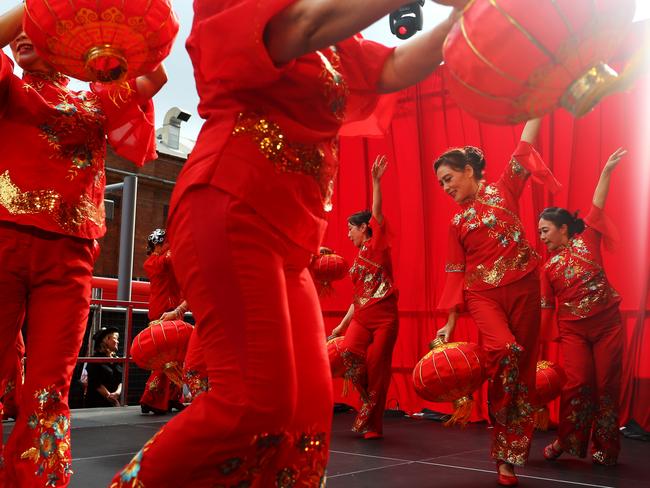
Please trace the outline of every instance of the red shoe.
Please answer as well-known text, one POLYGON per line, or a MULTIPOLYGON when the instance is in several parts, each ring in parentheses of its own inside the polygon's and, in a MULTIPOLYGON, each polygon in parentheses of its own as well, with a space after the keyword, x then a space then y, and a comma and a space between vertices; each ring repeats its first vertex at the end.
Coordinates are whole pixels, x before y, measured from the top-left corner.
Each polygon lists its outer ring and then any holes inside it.
POLYGON ((544 448, 543 453, 544 458, 548 461, 553 461, 559 458, 562 454, 564 452, 562 448, 555 448, 555 440, 544 448))
POLYGON ((383 438, 383 435, 377 432, 371 431, 367 431, 369 432, 364 433, 363 438, 367 440, 379 439, 383 438))
POLYGON ((518 478, 514 475, 510 475, 501 473, 500 468, 501 464, 509 464, 499 459, 496 464, 498 477, 497 480, 498 484, 502 486, 518 486, 518 478))

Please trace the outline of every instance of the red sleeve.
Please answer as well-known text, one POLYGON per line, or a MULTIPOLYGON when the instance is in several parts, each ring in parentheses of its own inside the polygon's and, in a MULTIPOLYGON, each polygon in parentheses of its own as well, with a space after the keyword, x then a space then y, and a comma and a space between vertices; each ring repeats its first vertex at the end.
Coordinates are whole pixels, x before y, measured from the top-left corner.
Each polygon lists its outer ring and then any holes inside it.
POLYGON ((438 309, 447 310, 457 307, 459 310, 463 308, 464 300, 463 296, 465 272, 465 252, 460 242, 456 226, 451 226, 449 230, 447 253, 447 259, 445 267, 446 279, 442 295, 438 304, 438 309))
POLYGON ((139 99, 135 80, 131 80, 118 85, 112 85, 97 83, 91 83, 91 89, 99 98, 104 112, 107 118, 106 130, 109 143, 119 155, 131 161, 141 167, 145 162, 157 159, 155 135, 155 126, 153 101, 139 99))
MULTIPOLYGON (((389 56, 393 53, 394 49, 372 41, 364 39, 361 35, 357 35, 339 44, 341 51, 342 60, 345 70, 345 76, 349 91, 349 96, 346 108, 346 123, 365 119, 373 115, 381 97, 378 91, 378 84, 383 72, 384 66, 389 56)), ((383 118, 377 121, 378 125, 388 126, 392 117, 392 110, 376 113, 383 118)))
POLYGON ((265 85, 277 80, 292 63, 277 67, 269 56, 264 40, 264 31, 269 21, 278 13, 297 0, 236 0, 216 2, 212 0, 199 1, 195 2, 195 18, 192 33, 188 40, 187 47, 193 60, 198 60, 199 64, 195 66, 196 76, 206 83, 220 83, 225 87, 234 90, 245 90, 265 85))
POLYGON ((601 235, 602 237, 605 248, 609 251, 615 250, 620 238, 617 227, 604 211, 604 210, 592 204, 590 211, 584 220, 587 226, 601 235))
POLYGON ((549 191, 556 193, 561 189, 561 185, 546 166, 539 154, 529 142, 520 141, 513 154, 509 163, 500 179, 504 186, 517 200, 522 193, 528 178, 532 175, 533 180, 546 186, 549 191))
POLYGON ((540 274, 541 292, 541 316, 540 341, 553 341, 557 339, 559 335, 557 324, 555 311, 556 309, 556 301, 554 292, 545 270, 542 270, 540 274))
POLYGON ((5 108, 8 101, 10 86, 10 81, 13 74, 14 65, 11 60, 4 52, 0 51, 0 116, 4 115, 5 108))
POLYGON ((372 230, 372 236, 373 248, 377 250, 382 249, 389 247, 390 243, 389 230, 387 224, 385 216, 381 224, 372 216, 369 222, 369 226, 372 230))

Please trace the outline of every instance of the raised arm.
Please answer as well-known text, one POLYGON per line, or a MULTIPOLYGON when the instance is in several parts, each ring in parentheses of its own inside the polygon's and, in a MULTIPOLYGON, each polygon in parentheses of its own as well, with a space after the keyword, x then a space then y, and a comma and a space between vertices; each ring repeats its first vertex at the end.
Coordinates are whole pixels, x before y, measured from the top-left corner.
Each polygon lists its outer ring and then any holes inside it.
MULTIPOLYGON (((284 64, 302 55, 331 45, 356 34, 376 21, 405 4, 405 0, 380 0, 366 1, 334 0, 297 0, 273 18, 267 25, 265 33, 265 42, 271 58, 277 64, 284 64)), ((467 0, 441 0, 436 3, 463 6, 467 0)), ((419 51, 423 57, 435 57, 431 52, 431 44, 427 50, 419 51)), ((445 36, 440 32, 437 36, 441 46, 445 36)), ((420 60, 420 64, 430 64, 433 62, 426 63, 420 60)), ((447 25, 448 21, 442 22, 447 25)))
POLYGON ((162 63, 157 69, 150 73, 140 76, 136 80, 137 90, 141 98, 146 99, 153 98, 168 81, 166 70, 162 63))
POLYGON ((539 131, 541 127, 541 118, 536 118, 527 121, 522 132, 521 137, 521 141, 526 142, 532 144, 536 141, 539 131))
POLYGON ((372 215, 379 224, 383 224, 382 199, 381 180, 387 168, 388 161, 385 155, 381 155, 376 157, 371 170, 373 183, 373 194, 372 215))
POLYGON ((603 209, 605 205, 609 190, 610 184, 611 174, 627 151, 622 148, 618 148, 608 159, 601 173, 598 183, 594 192, 592 203, 596 207, 603 209))
POLYGON ((24 10, 24 6, 21 2, 21 4, 11 9, 0 16, 0 48, 4 48, 19 35, 22 29, 22 25, 24 10))

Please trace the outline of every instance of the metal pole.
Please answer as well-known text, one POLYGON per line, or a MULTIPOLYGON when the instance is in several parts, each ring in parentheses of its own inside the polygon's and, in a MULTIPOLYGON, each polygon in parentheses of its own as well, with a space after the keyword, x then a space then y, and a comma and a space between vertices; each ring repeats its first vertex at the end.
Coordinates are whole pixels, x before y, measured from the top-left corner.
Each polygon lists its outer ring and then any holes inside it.
POLYGON ((121 183, 117 183, 106 185, 105 188, 105 193, 109 193, 122 190, 124 186, 124 182, 119 182, 121 183))
POLYGON ((131 301, 131 295, 133 268, 134 243, 136 212, 137 188, 137 182, 138 180, 136 176, 126 176, 124 180, 121 221, 119 263, 118 274, 118 282, 117 299, 120 301, 131 301))

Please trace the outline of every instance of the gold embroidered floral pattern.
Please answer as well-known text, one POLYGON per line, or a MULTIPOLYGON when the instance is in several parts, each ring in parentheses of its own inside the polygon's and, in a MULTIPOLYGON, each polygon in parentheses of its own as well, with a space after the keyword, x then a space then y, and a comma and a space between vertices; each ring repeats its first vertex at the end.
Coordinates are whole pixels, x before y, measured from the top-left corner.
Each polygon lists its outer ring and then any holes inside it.
POLYGON ((104 221, 105 213, 103 202, 99 208, 95 206, 89 197, 82 195, 79 201, 74 204, 66 201, 56 192, 44 189, 40 190, 22 191, 14 184, 8 170, 0 175, 0 206, 4 207, 10 214, 15 215, 37 214, 48 213, 62 229, 68 232, 75 232, 88 221, 97 226, 102 226, 104 221))
POLYGON ((185 371, 184 378, 185 383, 187 384, 190 391, 194 400, 201 394, 209 390, 209 382, 207 376, 202 376, 200 372, 197 370, 190 369, 190 370, 185 371))
POLYGON ((530 400, 530 393, 526 384, 520 380, 519 365, 524 348, 515 343, 506 345, 507 351, 500 361, 498 377, 491 387, 498 391, 498 397, 491 405, 495 423, 495 435, 492 448, 492 455, 495 459, 500 460, 516 465, 523 465, 528 457, 534 425, 534 420, 533 416, 534 408, 530 400))
MULTIPOLYGON (((491 264, 480 264, 466 274, 465 287, 470 288, 480 283, 498 287, 509 271, 524 271, 528 269, 532 260, 538 259, 538 255, 524 238, 523 227, 517 214, 504 206, 505 201, 498 187, 494 184, 485 186, 481 181, 478 191, 478 196, 474 202, 453 217, 452 224, 458 227, 461 235, 475 231, 482 227, 486 229, 488 237, 496 242, 499 247, 508 252, 501 255, 491 264)), ((514 158, 511 163, 511 171, 518 172, 514 158)), ((526 170, 521 166, 521 172, 526 170)))
POLYGON ((620 438, 618 416, 618 405, 610 395, 602 395, 598 400, 597 409, 594 416, 593 433, 592 457, 600 464, 609 465, 616 464, 617 459, 620 449, 620 438))
POLYGON ((37 401, 37 409, 27 418, 27 425, 32 431, 33 446, 22 453, 21 459, 28 460, 34 464, 36 475, 43 478, 43 486, 50 487, 67 486, 72 473, 70 449, 70 426, 69 413, 65 404, 61 402, 61 394, 52 386, 35 392, 34 396, 37 401))
POLYGON ((351 382, 360 394, 363 401, 367 398, 366 386, 367 382, 367 373, 365 359, 361 356, 346 349, 341 352, 341 358, 345 367, 344 378, 346 382, 351 382))
POLYGON ((349 272, 353 283, 362 283, 362 290, 360 294, 358 289, 355 289, 355 295, 354 300, 358 305, 363 306, 373 299, 376 300, 383 298, 388 295, 393 288, 392 281, 382 266, 364 257, 361 253, 368 250, 365 244, 362 247, 349 272))
POLYGON ((569 433, 565 433, 562 437, 561 442, 563 449, 572 455, 580 457, 585 457, 587 452, 587 448, 594 416, 594 406, 592 390, 588 385, 583 385, 572 393, 564 393, 562 398, 563 410, 561 414, 571 428, 569 433))
POLYGON ((582 237, 578 236, 571 239, 568 245, 552 256, 546 264, 545 268, 554 283, 558 283, 557 288, 561 290, 559 294, 559 312, 563 315, 570 315, 580 318, 585 318, 589 316, 599 307, 608 306, 619 298, 618 292, 609 284, 602 266, 594 258, 582 237))
POLYGON ((519 248, 517 255, 513 258, 509 258, 502 256, 497 259, 491 267, 486 266, 482 264, 478 265, 474 271, 467 275, 466 282, 466 287, 471 287, 475 284, 480 281, 494 286, 498 286, 508 271, 524 271, 527 267, 531 258, 531 254, 536 256, 533 250, 526 245, 519 248))
POLYGON ((368 423, 369 424, 371 414, 377 406, 377 392, 373 390, 367 393, 366 397, 362 399, 363 403, 357 415, 353 424, 352 431, 359 433, 367 433, 369 429, 368 423))
POLYGON ((145 488, 144 484, 138 477, 141 467, 141 463, 144 455, 150 448, 157 438, 163 431, 164 426, 154 435, 132 459, 129 463, 113 480, 109 488, 145 488))
POLYGON ((33 88, 40 92, 46 87, 55 91, 55 95, 48 95, 48 104, 53 108, 53 115, 44 123, 40 125, 41 136, 48 144, 51 150, 51 157, 67 160, 71 162, 68 172, 68 178, 72 180, 78 176, 80 170, 90 169, 95 172, 102 170, 105 150, 105 141, 104 126, 106 117, 100 107, 97 97, 91 93, 70 91, 67 87, 68 79, 62 75, 51 76, 38 73, 29 73, 28 78, 32 83, 25 82, 26 89, 33 88), (57 100, 52 102, 53 97, 57 100))

